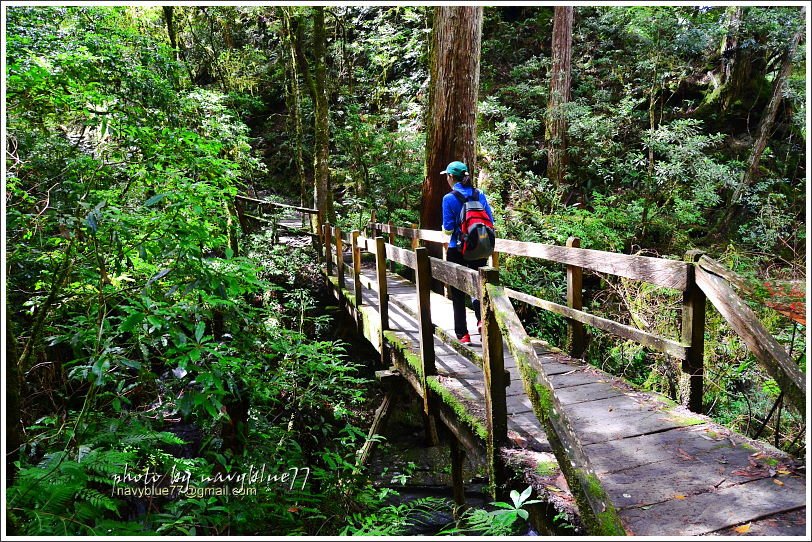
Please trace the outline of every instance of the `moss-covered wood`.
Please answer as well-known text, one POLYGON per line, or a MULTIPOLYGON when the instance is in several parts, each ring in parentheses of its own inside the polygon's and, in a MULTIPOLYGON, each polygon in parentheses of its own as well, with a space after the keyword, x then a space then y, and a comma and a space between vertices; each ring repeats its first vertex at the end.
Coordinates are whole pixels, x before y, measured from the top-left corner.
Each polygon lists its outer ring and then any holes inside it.
POLYGON ((545 430, 556 457, 575 496, 589 532, 596 535, 626 535, 617 512, 602 487, 565 412, 553 391, 553 386, 544 371, 531 342, 502 287, 488 284, 486 288, 486 294, 493 306, 499 326, 515 359, 526 391, 535 411, 545 430))

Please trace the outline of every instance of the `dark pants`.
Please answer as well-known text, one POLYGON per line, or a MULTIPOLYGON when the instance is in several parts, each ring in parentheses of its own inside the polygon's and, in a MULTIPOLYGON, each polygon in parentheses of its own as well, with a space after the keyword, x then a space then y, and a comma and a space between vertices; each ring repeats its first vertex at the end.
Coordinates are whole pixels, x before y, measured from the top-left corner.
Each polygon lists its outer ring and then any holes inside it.
MULTIPOLYGON (((452 301, 453 305, 455 333, 458 339, 468 333, 465 311, 465 293, 457 289, 452 287, 452 301)), ((470 261, 464 260, 457 247, 449 247, 447 250, 447 261, 465 266, 472 269, 477 269, 486 265, 487 259, 483 259, 470 261)), ((480 300, 472 298, 472 307, 476 316, 477 321, 481 321, 480 300)))

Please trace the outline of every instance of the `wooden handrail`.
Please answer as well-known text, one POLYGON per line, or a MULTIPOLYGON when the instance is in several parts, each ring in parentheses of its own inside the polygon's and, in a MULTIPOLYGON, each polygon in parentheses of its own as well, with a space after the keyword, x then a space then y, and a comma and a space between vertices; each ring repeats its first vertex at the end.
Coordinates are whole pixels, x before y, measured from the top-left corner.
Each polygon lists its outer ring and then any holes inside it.
POLYGON ((267 205, 282 208, 290 209, 310 214, 319 214, 317 209, 296 206, 274 202, 265 200, 261 200, 242 195, 236 195, 235 198, 240 200, 247 201, 263 205, 267 205))
POLYGON ((697 284, 732 328, 741 338, 770 376, 774 379, 801 416, 805 416, 806 406, 806 386, 804 374, 783 348, 766 329, 753 312, 738 295, 727 280, 713 271, 719 264, 706 256, 702 256, 697 263, 695 271, 697 284))
POLYGON ((486 283, 484 295, 486 305, 492 305, 493 310, 489 312, 490 317, 495 318, 507 345, 514 357, 526 392, 531 401, 535 413, 544 428, 554 453, 569 485, 575 495, 580 509, 586 520, 589 532, 598 535, 619 535, 626 534, 618 515, 590 464, 582 443, 573 429, 573 425, 554 391, 552 384, 536 352, 503 287, 486 283))
MULTIPOLYGON (((631 279, 638 280, 681 291, 685 289, 688 283, 688 263, 681 261, 641 256, 611 253, 598 250, 559 246, 497 238, 495 244, 499 253, 540 259, 631 279)), ((448 237, 438 230, 413 229, 393 227, 383 224, 374 224, 374 227, 387 232, 393 231, 399 235, 413 239, 444 243, 448 241, 448 237)))
MULTIPOLYGON (((636 342, 682 360, 684 373, 690 380, 690 393, 686 400, 693 411, 702 412, 702 400, 704 313, 705 295, 713 303, 763 366, 802 414, 805 410, 806 390, 803 374, 778 343, 768 332, 730 286, 729 275, 719 263, 705 256, 689 253, 686 261, 681 261, 608 253, 571 246, 563 247, 501 239, 496 240, 501 253, 545 259, 567 265, 570 277, 568 307, 544 300, 510 289, 504 289, 507 296, 561 315, 569 319, 571 323, 586 324, 636 342), (577 279, 580 268, 603 272, 683 291, 683 316, 681 341, 674 341, 581 311, 576 293, 580 286, 577 279)), ((475 297, 482 297, 478 273, 463 266, 434 258, 428 258, 433 278, 475 297)), ((373 230, 387 235, 391 242, 393 234, 405 236, 415 241, 444 242, 448 237, 438 231, 396 227, 390 224, 372 223, 373 230)), ((417 260, 414 252, 383 242, 385 259, 417 270, 417 260)), ((358 237, 359 246, 375 255, 378 249, 371 239, 358 237)), ((573 354, 578 355, 583 345, 575 345, 573 354)))
POLYGON ((686 346, 678 342, 671 340, 607 319, 549 301, 505 287, 504 289, 508 297, 522 302, 560 315, 604 331, 625 339, 633 340, 644 346, 649 347, 681 360, 686 358, 686 346))

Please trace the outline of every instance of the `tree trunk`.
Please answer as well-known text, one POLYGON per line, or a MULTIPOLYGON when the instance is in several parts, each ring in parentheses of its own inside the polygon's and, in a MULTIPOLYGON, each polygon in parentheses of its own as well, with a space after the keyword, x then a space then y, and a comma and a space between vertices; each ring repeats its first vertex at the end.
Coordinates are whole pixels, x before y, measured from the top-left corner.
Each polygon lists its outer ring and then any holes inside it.
MULTIPOLYGON (((722 110, 727 111, 738 99, 744 95, 746 90, 750 86, 754 71, 754 61, 751 48, 740 48, 739 43, 740 29, 746 15, 746 9, 740 6, 730 8, 728 12, 728 27, 724 46, 728 47, 723 52, 722 92, 723 90, 722 110)), ((755 73, 760 73, 761 61, 756 68, 755 73)))
POLYGON ((739 30, 743 17, 743 6, 729 6, 727 9, 727 21, 726 28, 721 47, 721 84, 725 85, 731 80, 736 63, 736 59, 738 44, 739 30))
POLYGON ((303 141, 304 135, 301 108, 301 96, 299 84, 299 73, 296 61, 296 51, 294 43, 294 35, 292 29, 291 8, 281 7, 283 44, 286 50, 286 64, 289 82, 286 100, 294 133, 295 155, 294 159, 296 168, 298 182, 300 187, 300 206, 306 206, 309 202, 309 189, 305 173, 303 153, 303 141))
POLYGON ((177 46, 176 33, 174 25, 174 21, 173 16, 174 6, 163 6, 163 11, 166 24, 167 28, 168 37, 170 42, 171 48, 177 53, 177 46))
POLYGON ((423 184, 420 223, 422 228, 440 230, 442 225, 442 197, 451 190, 444 175, 439 174, 451 161, 460 160, 466 164, 473 175, 476 163, 476 121, 479 78, 483 8, 475 6, 442 6, 435 8, 431 50, 431 83, 427 113, 426 174, 423 184))
POLYGON ((300 72, 305 81, 314 105, 315 112, 314 117, 315 144, 314 155, 314 206, 319 210, 318 223, 323 224, 326 220, 335 224, 335 215, 329 173, 329 113, 327 95, 327 78, 325 61, 326 41, 324 26, 324 7, 314 7, 314 35, 313 40, 314 62, 314 74, 312 74, 303 51, 302 24, 297 25, 295 45, 296 57, 300 72))
POLYGON ((328 85, 325 60, 326 42, 324 24, 324 7, 316 7, 315 11, 314 30, 315 80, 315 163, 314 167, 315 175, 314 182, 315 186, 314 201, 315 205, 331 223, 335 223, 335 217, 329 172, 329 130, 328 85))
MULTIPOLYGON (((777 112, 785 91, 786 83, 792 68, 792 60, 804 30, 802 25, 794 34, 789 43, 783 57, 780 71, 774 82, 773 91, 771 98, 760 119, 753 148, 747 163, 747 167, 740 183, 736 186, 726 211, 716 231, 726 229, 740 201, 745 190, 753 184, 758 178, 758 170, 760 159, 773 129, 777 112)), ((805 8, 801 9, 801 19, 805 18, 805 8)))
POLYGON ((551 85, 547 116, 546 137, 548 144, 548 154, 547 177, 557 186, 563 185, 566 172, 567 159, 566 154, 566 138, 567 124, 564 108, 570 97, 571 74, 571 62, 573 7, 558 7, 554 8, 554 16, 552 50, 551 85))

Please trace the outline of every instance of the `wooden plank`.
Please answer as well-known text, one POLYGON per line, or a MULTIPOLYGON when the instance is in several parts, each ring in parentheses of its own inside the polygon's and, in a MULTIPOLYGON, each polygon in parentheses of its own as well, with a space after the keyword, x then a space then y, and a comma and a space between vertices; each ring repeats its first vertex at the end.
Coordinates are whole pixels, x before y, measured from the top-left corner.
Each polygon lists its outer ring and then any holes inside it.
POLYGON ((479 277, 476 271, 467 267, 431 257, 430 259, 433 278, 452 286, 476 298, 481 298, 480 292, 479 277))
POLYGON ((776 485, 771 478, 753 481, 747 484, 748 491, 744 491, 738 485, 681 499, 673 498, 654 505, 647 509, 633 508, 621 511, 623 522, 631 533, 642 536, 656 536, 665 533, 677 533, 681 536, 692 536, 701 535, 760 518, 767 515, 794 510, 806 506, 806 492, 798 487, 802 484, 802 480, 786 477, 783 486, 776 485))
POLYGON ((417 261, 414 252, 389 244, 386 244, 386 258, 406 266, 412 269, 416 269, 417 265, 417 261))
MULTIPOLYGON (((581 267, 573 265, 567 265, 567 304, 570 309, 581 311, 583 307, 582 300, 583 278, 583 271, 581 267)), ((568 342, 570 355, 574 358, 581 358, 585 349, 586 338, 583 323, 570 317, 568 320, 568 342)), ((580 239, 576 237, 569 237, 565 246, 572 248, 580 248, 580 239)))
POLYGON ((806 402, 806 386, 804 375, 784 349, 764 327, 753 312, 724 279, 709 272, 700 266, 696 266, 695 271, 697 284, 732 328, 740 337, 772 378, 776 381, 786 397, 800 415, 805 416, 806 402))
POLYGON ((581 441, 574 429, 569 416, 556 396, 551 382, 506 294, 501 286, 487 285, 487 294, 492 301, 499 325, 519 368, 526 391, 549 439, 555 455, 575 496, 587 527, 591 534, 602 535, 620 535, 625 533, 615 509, 603 490, 586 454, 581 441))
POLYGON ((567 265, 573 265, 594 271, 642 281, 677 290, 684 290, 687 283, 688 264, 679 261, 648 257, 610 253, 596 250, 565 247, 497 238, 494 244, 500 253, 538 258, 567 265))
POLYGON ((686 345, 616 322, 529 295, 506 287, 505 291, 509 297, 586 324, 613 334, 620 337, 636 341, 640 344, 654 349, 681 360, 685 359, 687 350, 686 345))
POLYGON ((564 406, 572 404, 597 400, 622 395, 623 391, 614 387, 610 383, 595 382, 561 389, 556 388, 556 393, 564 406))
POLYGON ((375 281, 364 275, 360 274, 358 279, 361 284, 361 286, 369 290, 373 291, 378 292, 378 287, 375 281))

